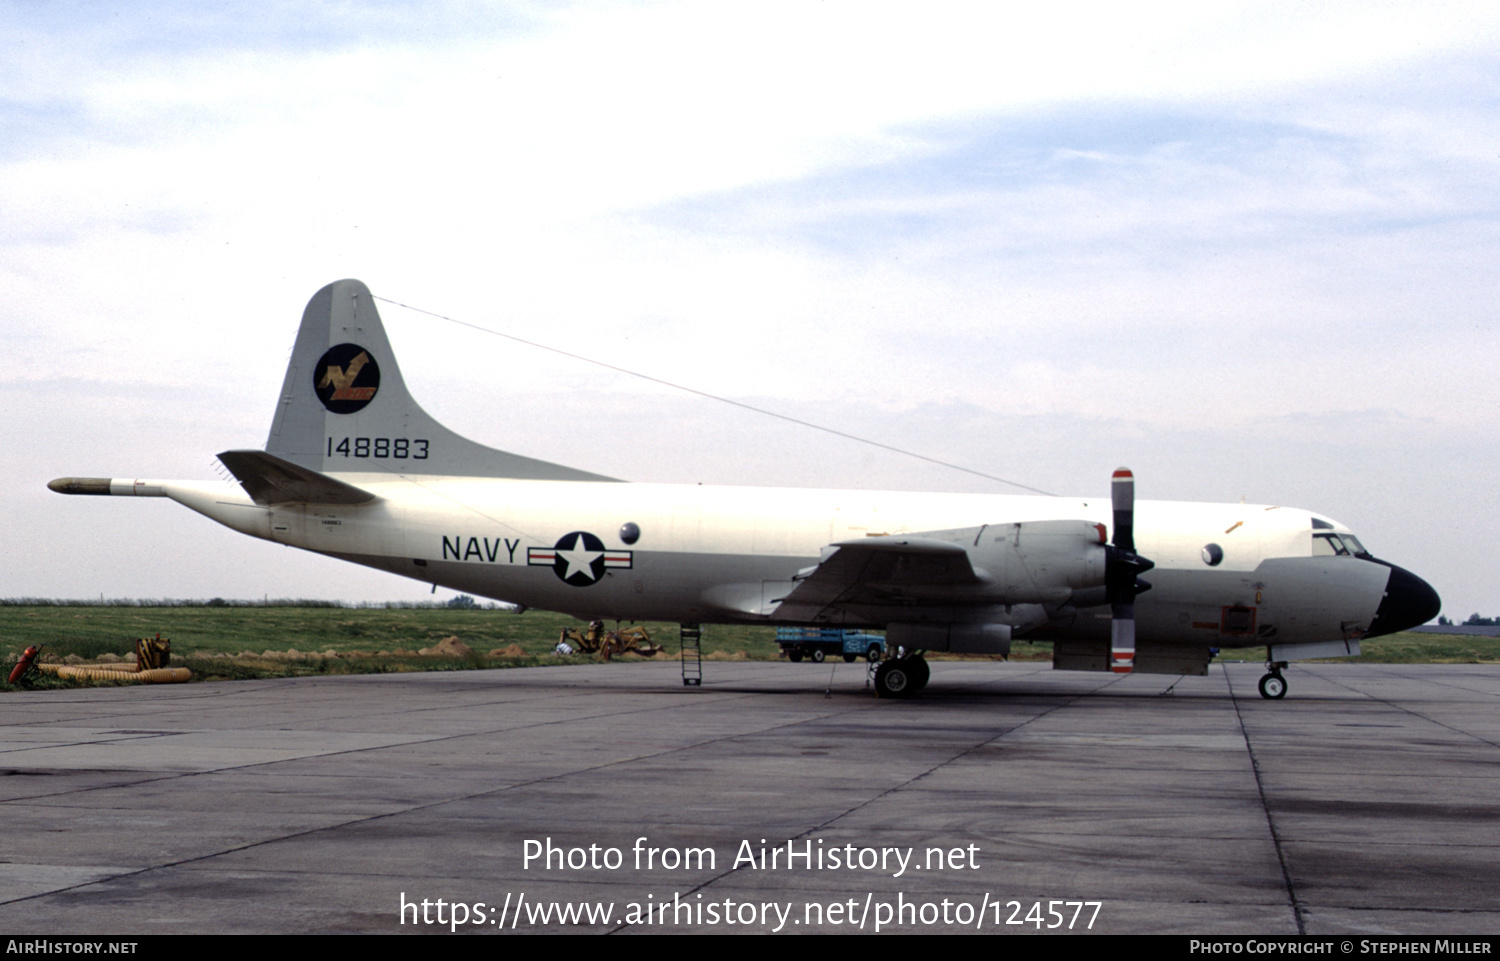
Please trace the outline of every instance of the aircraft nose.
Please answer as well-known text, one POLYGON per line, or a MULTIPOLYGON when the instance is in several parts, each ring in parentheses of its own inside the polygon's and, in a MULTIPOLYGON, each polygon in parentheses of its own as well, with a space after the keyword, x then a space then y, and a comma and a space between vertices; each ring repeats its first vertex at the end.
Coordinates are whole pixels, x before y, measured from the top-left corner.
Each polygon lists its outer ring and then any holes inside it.
POLYGON ((1385 562, 1378 562, 1388 567, 1390 572, 1384 596, 1366 637, 1389 635, 1425 623, 1439 613, 1441 606, 1440 597, 1428 583, 1410 572, 1385 562))

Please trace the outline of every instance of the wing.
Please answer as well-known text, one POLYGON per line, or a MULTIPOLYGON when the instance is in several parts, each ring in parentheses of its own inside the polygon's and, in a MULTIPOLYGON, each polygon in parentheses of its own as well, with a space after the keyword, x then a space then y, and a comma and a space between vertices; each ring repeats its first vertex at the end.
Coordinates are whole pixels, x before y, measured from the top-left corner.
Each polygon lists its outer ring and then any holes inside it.
POLYGON ((979 586, 980 580, 963 545, 921 537, 898 537, 884 536, 833 544, 819 564, 799 573, 797 585, 772 614, 775 620, 816 621, 828 619, 824 612, 847 606, 892 605, 930 595, 936 589, 979 586))
POLYGON ((1080 520, 1056 520, 993 525, 909 535, 888 535, 838 542, 824 549, 820 564, 797 573, 796 584, 771 613, 772 620, 809 623, 836 622, 851 616, 871 622, 914 619, 964 620, 963 610, 1000 604, 1065 602, 1078 590, 1103 585, 1103 534, 1099 525, 1080 520))

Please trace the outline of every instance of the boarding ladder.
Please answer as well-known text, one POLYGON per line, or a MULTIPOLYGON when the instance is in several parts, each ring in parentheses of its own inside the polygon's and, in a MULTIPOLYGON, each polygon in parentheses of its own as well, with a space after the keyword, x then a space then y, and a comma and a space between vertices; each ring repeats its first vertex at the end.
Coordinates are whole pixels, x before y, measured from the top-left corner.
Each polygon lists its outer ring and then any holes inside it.
POLYGON ((702 674, 701 630, 697 624, 681 624, 680 629, 680 659, 683 684, 687 686, 701 686, 702 674))

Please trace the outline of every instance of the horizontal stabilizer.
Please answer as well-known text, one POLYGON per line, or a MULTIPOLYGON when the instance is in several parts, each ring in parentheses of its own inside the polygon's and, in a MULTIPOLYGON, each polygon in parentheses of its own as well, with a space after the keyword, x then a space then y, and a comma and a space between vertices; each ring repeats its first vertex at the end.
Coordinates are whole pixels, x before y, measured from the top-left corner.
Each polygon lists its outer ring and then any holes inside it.
POLYGON ((375 499, 375 494, 259 450, 237 450, 219 453, 218 458, 239 481, 251 498, 258 504, 297 502, 335 504, 362 504, 375 499))

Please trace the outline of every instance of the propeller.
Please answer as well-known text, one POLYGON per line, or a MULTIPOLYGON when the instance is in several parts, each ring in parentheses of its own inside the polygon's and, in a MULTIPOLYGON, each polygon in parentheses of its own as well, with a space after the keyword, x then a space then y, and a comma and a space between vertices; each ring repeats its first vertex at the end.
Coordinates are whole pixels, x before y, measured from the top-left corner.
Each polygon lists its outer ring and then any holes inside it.
POLYGON ((1155 563, 1136 554, 1133 537, 1134 481, 1131 471, 1122 467, 1114 472, 1112 483, 1113 535, 1111 543, 1106 549, 1106 597, 1111 606, 1111 669, 1116 673, 1129 673, 1133 670, 1135 651, 1135 627, 1134 604, 1136 595, 1150 589, 1150 584, 1139 579, 1138 575, 1153 568, 1155 563))

